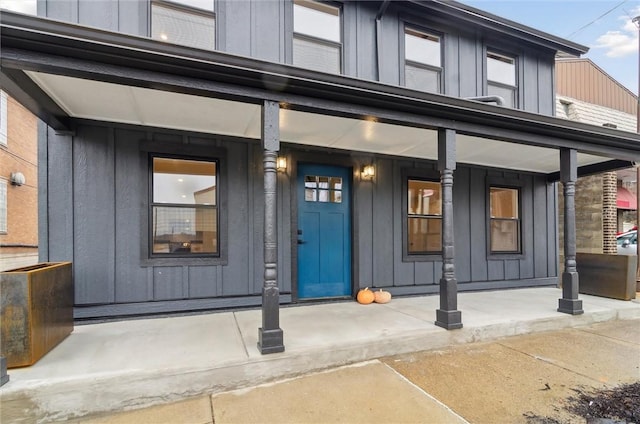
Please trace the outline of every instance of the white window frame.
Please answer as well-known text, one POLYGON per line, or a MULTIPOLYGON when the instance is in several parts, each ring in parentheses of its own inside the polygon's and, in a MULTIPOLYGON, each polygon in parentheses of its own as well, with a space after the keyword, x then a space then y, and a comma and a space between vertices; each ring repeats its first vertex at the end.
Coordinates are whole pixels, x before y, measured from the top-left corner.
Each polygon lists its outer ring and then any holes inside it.
POLYGON ((443 93, 443 59, 443 37, 442 35, 432 31, 426 31, 409 25, 405 25, 402 35, 404 48, 403 53, 404 62, 403 63, 402 84, 406 86, 406 73, 407 65, 418 68, 434 72, 436 73, 438 78, 437 93, 443 93), (411 59, 407 57, 407 52, 406 39, 407 35, 423 38, 432 39, 437 39, 439 48, 438 65, 431 64, 421 61, 411 59))
POLYGON ((37 16, 37 0, 2 0, 0 6, 4 9, 12 11, 37 16))
MULTIPOLYGON (((491 86, 498 88, 506 89, 512 92, 512 104, 510 107, 515 108, 519 108, 518 77, 518 59, 516 55, 507 54, 496 51, 492 49, 487 49, 485 55, 486 95, 492 95, 489 91, 491 86), (490 78, 488 65, 490 56, 493 60, 506 61, 504 62, 511 61, 513 65, 513 84, 498 81, 490 78)), ((509 101, 506 98, 505 101, 509 101)))
MULTIPOLYGON (((292 38, 294 43, 296 38, 297 39, 311 43, 337 48, 339 64, 337 72, 339 74, 344 73, 344 46, 343 9, 338 4, 328 3, 323 3, 313 0, 294 0, 293 2, 294 11, 291 13, 294 20, 292 25, 293 31, 292 38), (339 22, 339 40, 337 41, 332 39, 300 32, 296 32, 295 9, 296 5, 316 10, 318 12, 330 14, 329 12, 323 12, 322 9, 334 9, 337 11, 339 22), (309 7, 304 4, 315 5, 318 7, 309 7)), ((295 58, 292 50, 292 64, 296 65, 295 58)))
POLYGON ((149 33, 151 38, 173 44, 202 49, 209 50, 209 47, 200 46, 188 44, 171 42, 173 41, 161 37, 154 37, 153 7, 157 7, 163 9, 172 9, 180 13, 208 18, 213 20, 213 30, 211 36, 213 40, 213 46, 211 46, 214 51, 217 47, 218 39, 216 32, 218 26, 215 3, 215 0, 211 0, 211 9, 193 6, 205 2, 201 0, 151 0, 149 8, 149 33))
POLYGON ((7 194, 8 180, 0 178, 0 234, 7 234, 8 232, 8 192, 7 194))
POLYGON ((0 91, 0 145, 7 146, 8 142, 8 125, 7 120, 8 116, 7 109, 8 105, 7 96, 4 91, 0 91))

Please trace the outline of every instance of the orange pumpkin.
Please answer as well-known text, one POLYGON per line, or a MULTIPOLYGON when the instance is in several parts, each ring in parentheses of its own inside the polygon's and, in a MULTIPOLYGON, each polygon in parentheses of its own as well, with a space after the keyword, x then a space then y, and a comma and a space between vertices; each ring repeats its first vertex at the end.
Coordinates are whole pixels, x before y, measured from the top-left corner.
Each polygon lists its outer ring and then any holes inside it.
POLYGON ((375 296, 373 292, 367 287, 367 288, 359 290, 358 294, 357 295, 357 299, 358 303, 363 304, 370 304, 374 302, 375 298, 375 296))
POLYGON ((377 303, 383 304, 388 303, 391 299, 391 293, 387 291, 383 291, 381 288, 379 291, 374 292, 374 301, 377 303))

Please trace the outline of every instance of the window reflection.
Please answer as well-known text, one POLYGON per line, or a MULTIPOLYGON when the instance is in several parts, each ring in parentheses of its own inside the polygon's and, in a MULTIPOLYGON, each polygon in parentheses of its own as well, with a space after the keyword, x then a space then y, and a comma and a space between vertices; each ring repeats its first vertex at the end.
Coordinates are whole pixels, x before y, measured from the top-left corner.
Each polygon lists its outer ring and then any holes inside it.
POLYGON ((441 76, 442 70, 441 66, 442 54, 440 37, 435 35, 426 33, 405 27, 405 86, 413 89, 430 92, 440 92, 441 88, 441 76))
POLYGON ((214 0, 174 0, 170 2, 151 2, 151 37, 161 41, 209 50, 215 50, 215 23, 214 0))
POLYGON ((487 60, 486 64, 487 70, 487 94, 501 96, 505 101, 505 107, 516 107, 516 91, 517 83, 515 58, 491 52, 487 52, 487 60))
POLYGON ((162 158, 155 157, 153 161, 154 172, 153 176, 154 182, 153 201, 157 203, 190 204, 216 205, 216 166, 215 162, 162 158))
POLYGON ((490 187, 490 244, 492 253, 515 253, 520 252, 520 228, 519 205, 519 189, 499 187, 490 187))
POLYGON ((318 176, 305 176, 305 201, 310 202, 333 203, 342 203, 342 178, 338 177, 318 176))
POLYGON ((20 13, 28 14, 33 15, 37 15, 37 0, 2 0, 0 3, 0 7, 4 9, 20 13))
POLYGON ((431 181, 415 180, 409 179, 407 185, 408 192, 407 197, 408 202, 407 207, 407 233, 408 253, 411 254, 439 253, 442 249, 441 186, 438 182, 431 181))
POLYGON ((509 57, 489 52, 487 55, 487 76, 488 80, 509 85, 516 85, 515 70, 515 60, 509 57))
POLYGON ((293 11, 293 64, 300 67, 324 72, 341 73, 342 35, 340 8, 310 0, 294 0, 293 11))
POLYGON ((181 255, 200 254, 218 254, 217 168, 217 162, 157 157, 152 160, 153 174, 152 217, 152 254, 177 254, 181 255))

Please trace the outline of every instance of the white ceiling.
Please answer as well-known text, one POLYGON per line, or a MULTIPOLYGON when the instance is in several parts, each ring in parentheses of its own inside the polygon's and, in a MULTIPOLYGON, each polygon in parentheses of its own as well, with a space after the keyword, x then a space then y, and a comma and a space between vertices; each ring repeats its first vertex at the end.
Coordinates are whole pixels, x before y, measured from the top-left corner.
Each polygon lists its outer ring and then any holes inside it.
MULTIPOLYGON (((201 132, 259 139, 261 112, 259 105, 135 87, 36 72, 26 73, 72 117, 201 132)), ((282 109, 280 116, 281 141, 297 144, 432 160, 437 160, 437 135, 435 130, 415 128, 377 122, 374 117, 367 119, 353 119, 282 109)), ((510 169, 546 173, 559 171, 559 153, 556 149, 537 147, 457 134, 457 162, 510 169)), ((606 161, 610 158, 578 153, 578 166, 606 161)))

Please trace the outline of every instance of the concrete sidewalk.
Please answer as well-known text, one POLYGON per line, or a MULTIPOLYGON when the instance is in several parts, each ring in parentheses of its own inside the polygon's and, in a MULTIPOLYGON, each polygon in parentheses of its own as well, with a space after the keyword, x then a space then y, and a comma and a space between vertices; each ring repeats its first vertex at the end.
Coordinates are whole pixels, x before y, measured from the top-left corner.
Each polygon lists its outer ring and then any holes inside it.
POLYGON ((584 419, 567 410, 568 398, 576 395, 576 390, 611 388, 623 384, 640 381, 640 319, 601 323, 575 329, 567 329, 501 339, 497 341, 460 345, 441 350, 410 353, 333 369, 275 383, 129 412, 90 417, 74 421, 82 424, 177 423, 399 423, 583 423, 584 419))
MULTIPOLYGON (((439 296, 399 298, 386 305, 357 305, 355 301, 282 308, 280 325, 284 329, 286 352, 261 356, 256 346, 261 317, 259 310, 253 310, 167 318, 137 320, 78 326, 72 335, 31 368, 9 370, 11 381, 0 389, 1 422, 46 422, 99 413, 141 408, 192 398, 188 401, 211 406, 203 396, 340 366, 392 355, 444 348, 523 334, 585 326, 607 321, 640 319, 640 304, 637 300, 628 302, 582 295, 585 315, 571 316, 556 312, 560 290, 552 287, 459 294, 459 308, 463 314, 464 329, 447 332, 433 324, 439 296)), ((187 419, 179 422, 208 422, 187 419)))

